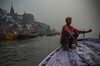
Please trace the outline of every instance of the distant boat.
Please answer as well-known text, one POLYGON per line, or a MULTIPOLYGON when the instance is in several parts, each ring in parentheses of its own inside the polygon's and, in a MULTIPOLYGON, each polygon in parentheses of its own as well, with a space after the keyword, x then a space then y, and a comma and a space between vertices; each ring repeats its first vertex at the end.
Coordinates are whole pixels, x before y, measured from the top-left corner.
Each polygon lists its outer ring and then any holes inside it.
POLYGON ((53 34, 46 34, 46 36, 53 36, 53 34))
POLYGON ((4 39, 8 40, 12 40, 17 38, 17 34, 11 33, 5 33, 4 35, 4 39))
POLYGON ((80 47, 76 47, 76 49, 70 49, 67 51, 63 50, 63 48, 61 46, 56 49, 51 53, 43 60, 41 62, 38 66, 93 66, 91 65, 95 66, 99 65, 98 66, 100 65, 100 43, 94 42, 96 41, 100 41, 100 40, 90 39, 89 41, 88 38, 85 42, 83 41, 78 41, 78 45, 82 46, 80 47))
POLYGON ((0 34, 0 38, 1 40, 4 39, 4 34, 0 34))

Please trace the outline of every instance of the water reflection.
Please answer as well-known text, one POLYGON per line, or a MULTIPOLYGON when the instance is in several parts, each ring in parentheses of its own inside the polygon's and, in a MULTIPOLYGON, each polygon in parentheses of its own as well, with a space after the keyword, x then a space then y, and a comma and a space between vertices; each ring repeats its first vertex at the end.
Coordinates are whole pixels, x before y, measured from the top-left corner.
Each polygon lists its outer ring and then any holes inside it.
POLYGON ((51 52, 59 46, 59 36, 55 36, 49 37, 43 36, 45 37, 40 37, 33 39, 18 41, 1 41, 0 48, 0 66, 38 66, 39 63, 51 52))

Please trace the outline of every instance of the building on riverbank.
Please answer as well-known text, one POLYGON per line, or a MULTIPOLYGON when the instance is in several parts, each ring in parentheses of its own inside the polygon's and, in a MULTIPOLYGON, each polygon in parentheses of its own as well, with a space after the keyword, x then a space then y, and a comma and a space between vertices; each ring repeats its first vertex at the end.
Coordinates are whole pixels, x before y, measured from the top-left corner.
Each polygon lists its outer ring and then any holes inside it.
POLYGON ((11 5, 10 13, 7 13, 7 11, 2 9, 1 7, 0 10, 0 33, 3 34, 8 33, 12 33, 9 35, 13 34, 20 35, 24 35, 33 36, 31 37, 36 36, 38 36, 36 35, 41 36, 46 35, 51 33, 50 25, 48 25, 44 23, 36 21, 35 20, 34 15, 29 13, 27 13, 23 12, 25 13, 21 15, 16 13, 15 12, 15 11, 12 4, 11 5))

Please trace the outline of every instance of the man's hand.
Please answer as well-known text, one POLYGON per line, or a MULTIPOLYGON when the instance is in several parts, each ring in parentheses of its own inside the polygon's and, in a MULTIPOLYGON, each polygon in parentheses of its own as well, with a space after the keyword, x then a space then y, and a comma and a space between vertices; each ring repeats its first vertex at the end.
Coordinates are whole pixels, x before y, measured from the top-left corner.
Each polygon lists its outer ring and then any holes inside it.
POLYGON ((88 32, 92 32, 92 29, 89 29, 88 32))

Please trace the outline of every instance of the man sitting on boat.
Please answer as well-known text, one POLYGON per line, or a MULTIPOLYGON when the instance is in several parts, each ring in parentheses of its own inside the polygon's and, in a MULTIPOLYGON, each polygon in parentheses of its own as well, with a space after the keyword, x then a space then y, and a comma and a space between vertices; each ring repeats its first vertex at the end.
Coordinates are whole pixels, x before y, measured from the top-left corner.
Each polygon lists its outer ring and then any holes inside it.
POLYGON ((77 39, 79 34, 82 33, 87 33, 92 32, 92 29, 90 29, 87 31, 82 31, 77 29, 72 26, 71 25, 72 21, 72 17, 68 17, 65 19, 66 25, 63 26, 61 36, 60 42, 62 45, 64 50, 67 50, 69 48, 73 48, 72 44, 75 44, 77 47, 77 43, 76 39, 77 39))

